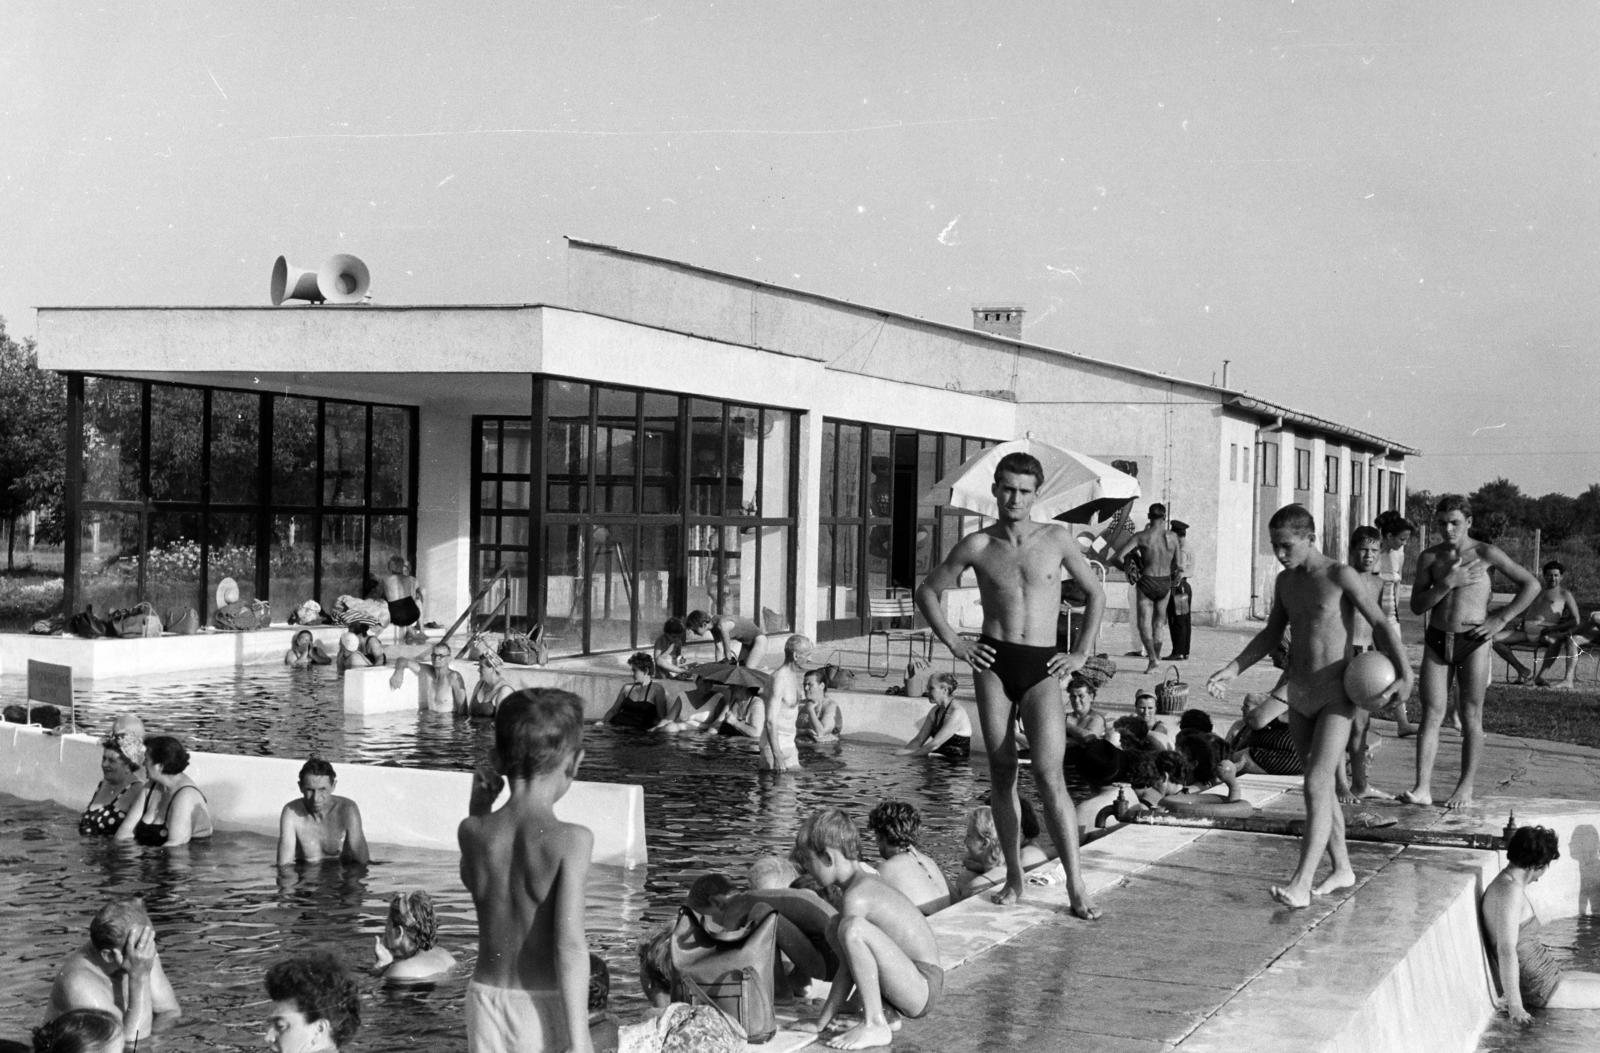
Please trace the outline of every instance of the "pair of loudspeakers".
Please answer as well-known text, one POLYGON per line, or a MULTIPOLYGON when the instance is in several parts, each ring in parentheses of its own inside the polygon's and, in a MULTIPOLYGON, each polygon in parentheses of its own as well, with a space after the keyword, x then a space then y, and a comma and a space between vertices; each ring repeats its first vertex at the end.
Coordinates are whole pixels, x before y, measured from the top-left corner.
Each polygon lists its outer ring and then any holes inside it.
POLYGON ((278 256, 272 271, 270 291, 272 303, 277 306, 288 300, 345 304, 362 302, 370 288, 370 273, 366 264, 354 255, 338 254, 329 258, 316 270, 296 268, 283 256, 278 256))

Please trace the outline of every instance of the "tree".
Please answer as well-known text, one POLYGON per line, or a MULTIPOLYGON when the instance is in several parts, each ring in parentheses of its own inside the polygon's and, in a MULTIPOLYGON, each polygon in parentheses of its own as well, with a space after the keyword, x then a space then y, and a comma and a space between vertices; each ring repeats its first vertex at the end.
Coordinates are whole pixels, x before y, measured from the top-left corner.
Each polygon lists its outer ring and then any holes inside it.
POLYGON ((1575 499, 1574 510, 1576 519, 1575 531, 1590 535, 1600 535, 1600 483, 1593 483, 1575 499))
POLYGON ((0 522, 8 523, 7 565, 14 566, 15 520, 28 511, 42 512, 47 531, 59 537, 64 477, 66 398, 65 381, 59 374, 38 369, 35 343, 31 338, 20 344, 6 334, 4 319, 0 317, 0 522))
POLYGON ((1531 520, 1529 525, 1540 530, 1544 544, 1552 547, 1559 545, 1576 530, 1578 521, 1577 501, 1570 496, 1558 493, 1549 493, 1538 498, 1531 503, 1531 520))
POLYGON ((1428 490, 1408 490, 1406 502, 1406 519, 1415 526, 1419 537, 1426 539, 1433 522, 1438 497, 1428 490))
POLYGON ((1492 540, 1503 535, 1512 528, 1528 525, 1530 499, 1523 495, 1517 485, 1502 477, 1479 487, 1469 498, 1473 513, 1473 526, 1485 539, 1492 540))

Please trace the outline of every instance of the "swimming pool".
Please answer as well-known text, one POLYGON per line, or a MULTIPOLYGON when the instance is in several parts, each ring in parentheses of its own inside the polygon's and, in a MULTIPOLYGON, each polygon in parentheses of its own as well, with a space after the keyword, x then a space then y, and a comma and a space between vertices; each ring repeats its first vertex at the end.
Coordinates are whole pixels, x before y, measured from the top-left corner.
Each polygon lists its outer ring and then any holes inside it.
MULTIPOLYGON (((1531 1009, 1535 1021, 1530 1029, 1513 1024, 1503 1012, 1497 1012, 1485 1031, 1477 1048, 1478 1053, 1561 1053, 1595 1048, 1596 1011, 1531 1009)), ((1600 916, 1581 915, 1556 918, 1541 925, 1541 937, 1564 968, 1600 972, 1600 916)))
MULTIPOLYGON (((469 964, 477 938, 472 906, 459 882, 455 854, 377 846, 379 861, 365 875, 328 866, 281 878, 271 866, 271 839, 247 833, 220 834, 211 845, 162 852, 78 838, 75 814, 59 807, 0 796, 0 930, 8 933, 0 960, 0 1016, 10 1037, 37 1020, 58 960, 82 941, 88 918, 103 900, 118 893, 146 895, 187 1018, 170 1048, 256 1047, 262 1009, 261 976, 267 962, 307 943, 330 943, 351 963, 367 964, 392 891, 426 887, 439 903, 441 942, 469 964)), ((924 812, 923 848, 952 874, 958 872, 965 811, 988 790, 986 770, 940 760, 896 758, 888 747, 849 743, 801 751, 806 773, 782 778, 756 772, 753 742, 683 736, 668 738, 593 726, 587 730, 582 779, 642 784, 651 863, 643 872, 596 866, 588 889, 590 947, 605 956, 613 971, 614 1005, 642 1006, 633 954, 636 939, 669 920, 695 877, 715 870, 735 871, 766 852, 786 852, 799 819, 819 806, 842 805, 861 821, 877 801, 895 797, 924 812)), ((153 732, 178 734, 193 748, 223 753, 294 756, 317 752, 328 759, 467 770, 488 750, 490 726, 433 713, 346 722, 337 679, 323 671, 258 668, 172 685, 106 680, 82 691, 79 727, 102 731, 119 710, 137 710, 153 732)), ((459 1049, 465 973, 428 990, 395 993, 369 982, 360 1049, 459 1049)), ((16 686, 5 682, 0 691, 15 698, 16 686)))

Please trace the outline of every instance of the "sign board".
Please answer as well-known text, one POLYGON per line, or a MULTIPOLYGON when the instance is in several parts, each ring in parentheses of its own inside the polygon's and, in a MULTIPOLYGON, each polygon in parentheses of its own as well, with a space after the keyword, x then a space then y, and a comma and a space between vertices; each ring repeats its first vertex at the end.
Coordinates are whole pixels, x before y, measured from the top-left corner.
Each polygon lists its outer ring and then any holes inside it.
POLYGON ((50 704, 71 713, 74 703, 72 673, 72 666, 41 662, 29 659, 28 664, 28 701, 50 704))

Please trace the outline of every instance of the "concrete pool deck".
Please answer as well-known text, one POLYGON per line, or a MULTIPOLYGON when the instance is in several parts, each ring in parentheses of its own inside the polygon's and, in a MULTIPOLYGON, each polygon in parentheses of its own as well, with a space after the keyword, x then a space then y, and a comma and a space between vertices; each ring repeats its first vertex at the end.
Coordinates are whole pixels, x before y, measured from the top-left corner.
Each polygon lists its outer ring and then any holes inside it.
MULTIPOLYGON (((1359 885, 1294 913, 1275 906, 1265 890, 1293 870, 1299 845, 1293 837, 1142 827, 1121 830, 1084 848, 1088 878, 1106 917, 1091 925, 1071 918, 1060 886, 1032 889, 1034 902, 1012 911, 1005 935, 968 955, 973 939, 1000 936, 986 920, 1000 908, 965 903, 934 919, 943 952, 957 962, 947 977, 944 1002, 926 1019, 907 1022, 892 1046, 903 1053, 995 1053, 1022 1048, 1058 1051, 1219 1051, 1476 1049, 1492 1013, 1491 988, 1476 930, 1476 892, 1505 862, 1498 852, 1350 842, 1359 885), (1430 975, 1450 977, 1444 986, 1427 987, 1430 975)), ((1395 818, 1397 830, 1498 835, 1513 808, 1518 820, 1556 827, 1565 857, 1535 889, 1535 905, 1544 920, 1571 915, 1595 899, 1596 853, 1591 842, 1574 851, 1573 832, 1600 817, 1600 750, 1489 734, 1480 766, 1478 806, 1459 813, 1375 801, 1345 808, 1395 818)), ((1224 702, 1204 694, 1204 678, 1235 655, 1259 625, 1196 629, 1190 659, 1178 667, 1191 686, 1190 701, 1226 729, 1246 691, 1266 691, 1278 675, 1266 662, 1242 676, 1224 702)), ((1593 1049, 1594 1013, 1536 1011, 1533 1049, 1593 1049)), ((1392 792, 1408 788, 1414 774, 1413 742, 1393 739, 1393 723, 1378 721, 1385 742, 1374 757, 1373 783, 1392 792)), ((1135 688, 1153 685, 1169 667, 1145 676, 1141 659, 1117 658, 1125 666, 1100 695, 1101 707, 1114 716, 1129 711, 1135 688)), ((1449 792, 1459 772, 1459 733, 1444 731, 1434 783, 1449 792)), ((1297 787, 1258 803, 1261 814, 1289 819, 1304 814, 1297 787)))

